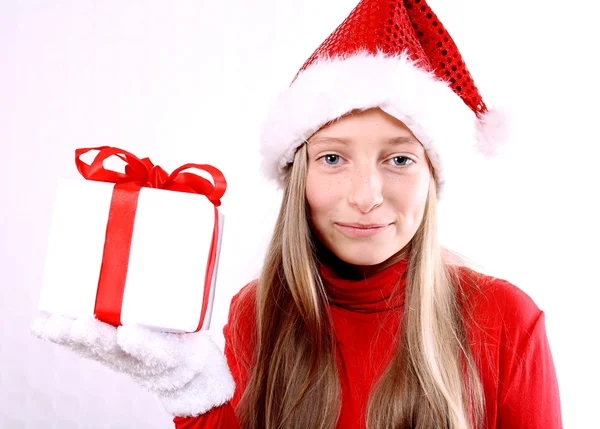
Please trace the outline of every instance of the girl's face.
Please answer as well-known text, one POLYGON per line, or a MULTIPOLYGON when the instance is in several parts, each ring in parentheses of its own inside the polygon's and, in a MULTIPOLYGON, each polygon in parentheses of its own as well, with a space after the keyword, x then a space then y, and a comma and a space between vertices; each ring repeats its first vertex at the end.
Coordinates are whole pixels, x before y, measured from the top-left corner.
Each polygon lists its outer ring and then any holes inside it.
POLYGON ((309 206, 312 227, 320 241, 341 260, 354 265, 375 265, 383 262, 400 251, 410 242, 422 220, 431 177, 424 149, 404 123, 376 108, 350 114, 321 129, 307 141, 308 165, 306 195, 309 206))

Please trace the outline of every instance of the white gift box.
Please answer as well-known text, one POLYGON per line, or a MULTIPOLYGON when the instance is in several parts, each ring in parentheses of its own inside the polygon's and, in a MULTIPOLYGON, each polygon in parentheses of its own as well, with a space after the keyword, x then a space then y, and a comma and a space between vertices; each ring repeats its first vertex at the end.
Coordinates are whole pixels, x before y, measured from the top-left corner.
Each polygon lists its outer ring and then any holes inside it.
MULTIPOLYGON (((208 329, 210 325, 224 217, 204 195, 143 187, 139 192, 120 314, 120 324, 136 323, 165 332, 191 332, 208 329), (211 249, 217 254, 211 269, 207 269, 211 249), (217 240, 213 240, 214 229, 218 227, 217 240)), ((94 316, 109 215, 114 184, 88 180, 59 179, 56 194, 39 305, 39 311, 77 318, 94 316)))

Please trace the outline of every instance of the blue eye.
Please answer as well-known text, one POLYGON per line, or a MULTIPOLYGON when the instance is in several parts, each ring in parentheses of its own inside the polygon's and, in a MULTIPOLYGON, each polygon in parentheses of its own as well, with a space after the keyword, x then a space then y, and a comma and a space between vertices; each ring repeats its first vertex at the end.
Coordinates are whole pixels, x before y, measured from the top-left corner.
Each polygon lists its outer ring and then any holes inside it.
POLYGON ((394 161, 394 166, 405 167, 409 165, 409 164, 415 162, 410 159, 410 158, 403 156, 397 156, 391 159, 394 161), (408 162, 403 163, 395 162, 398 161, 402 161, 400 160, 404 160, 408 162))
POLYGON ((336 165, 338 162, 341 156, 333 154, 329 154, 322 157, 325 161, 327 165, 336 165))

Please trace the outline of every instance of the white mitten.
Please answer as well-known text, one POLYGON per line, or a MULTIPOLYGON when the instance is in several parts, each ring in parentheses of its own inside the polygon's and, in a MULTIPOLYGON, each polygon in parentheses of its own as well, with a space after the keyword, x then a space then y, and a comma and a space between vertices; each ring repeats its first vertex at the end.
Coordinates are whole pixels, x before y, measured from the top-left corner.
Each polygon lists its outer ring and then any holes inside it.
POLYGON ((225 403, 232 397, 234 390, 234 382, 223 354, 213 341, 207 331, 182 334, 157 332, 138 325, 125 325, 117 328, 93 318, 85 319, 72 319, 62 316, 39 316, 33 323, 31 331, 35 336, 69 348, 85 358, 96 360, 115 371, 127 374, 140 385, 158 396, 167 412, 174 416, 196 416, 225 403))

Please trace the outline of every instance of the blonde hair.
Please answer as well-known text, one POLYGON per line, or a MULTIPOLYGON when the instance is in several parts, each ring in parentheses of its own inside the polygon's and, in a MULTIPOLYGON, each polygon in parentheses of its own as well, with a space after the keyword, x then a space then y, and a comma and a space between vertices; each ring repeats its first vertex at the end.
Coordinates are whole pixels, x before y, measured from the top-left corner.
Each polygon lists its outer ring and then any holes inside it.
MULTIPOLYGON (((256 312, 257 338, 248 383, 236 410, 242 429, 331 429, 335 427, 341 407, 341 393, 335 357, 335 339, 324 286, 318 272, 315 243, 309 222, 305 190, 307 167, 306 145, 296 151, 294 162, 286 173, 282 204, 256 290, 256 312)), ((392 428, 424 428, 473 429, 480 427, 483 416, 483 393, 476 367, 467 342, 456 270, 447 261, 452 254, 440 247, 437 238, 435 176, 431 181, 423 220, 411 242, 407 273, 405 314, 400 325, 398 347, 389 365, 374 387, 368 403, 366 421, 367 429, 392 428)))

